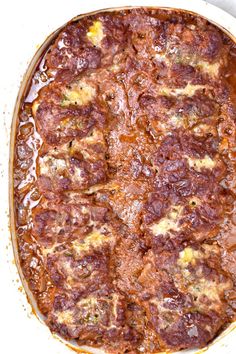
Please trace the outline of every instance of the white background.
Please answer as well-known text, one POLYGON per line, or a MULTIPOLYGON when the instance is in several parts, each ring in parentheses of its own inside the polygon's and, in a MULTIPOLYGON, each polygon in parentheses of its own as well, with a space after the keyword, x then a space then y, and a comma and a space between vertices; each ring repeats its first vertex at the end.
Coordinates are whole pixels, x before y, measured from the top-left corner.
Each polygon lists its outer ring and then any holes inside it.
MULTIPOLYGON (((0 229, 0 354, 13 354, 17 353, 32 354, 61 354, 70 353, 69 349, 52 337, 47 328, 40 323, 31 312, 30 308, 21 289, 21 284, 18 278, 16 269, 14 264, 8 227, 8 177, 7 173, 10 126, 12 114, 20 82, 30 60, 39 46, 51 32, 78 14, 96 9, 110 7, 119 4, 130 5, 131 1, 97 0, 41 0, 37 1, 17 0, 6 0, 1 2, 0 25, 0 129, 0 208, 1 212, 0 229)), ((236 0, 211 0, 210 3, 217 5, 236 16, 236 0)), ((213 351, 223 354, 236 353, 236 340, 231 333, 231 344, 219 344, 213 351)), ((144 0, 141 2, 136 0, 137 5, 142 4, 144 5, 148 3, 144 0)), ((158 1, 153 0, 152 5, 158 4, 158 1)), ((198 0, 187 0, 198 4, 198 0)), ((132 5, 136 3, 132 1, 132 5)))

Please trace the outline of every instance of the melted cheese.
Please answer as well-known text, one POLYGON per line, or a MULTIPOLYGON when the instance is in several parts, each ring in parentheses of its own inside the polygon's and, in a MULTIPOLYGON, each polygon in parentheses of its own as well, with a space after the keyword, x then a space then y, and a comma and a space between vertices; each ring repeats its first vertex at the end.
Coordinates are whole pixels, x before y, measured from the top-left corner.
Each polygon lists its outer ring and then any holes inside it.
POLYGON ((184 126, 185 121, 183 117, 175 115, 174 115, 169 118, 169 119, 172 125, 173 125, 178 128, 184 126))
POLYGON ((62 324, 70 325, 74 323, 74 319, 73 312, 72 310, 67 310, 59 312, 57 314, 57 320, 60 324, 64 323, 62 324))
MULTIPOLYGON (((54 244, 53 246, 49 247, 42 247, 42 253, 44 257, 55 252, 63 254, 64 253, 68 253, 72 254, 74 249, 74 251, 78 254, 82 252, 88 252, 91 248, 98 248, 106 243, 110 242, 114 240, 113 236, 111 235, 111 231, 107 224, 104 224, 99 230, 95 230, 90 233, 86 236, 84 240, 74 240, 71 244, 71 250, 70 248, 65 250, 65 249, 61 251, 56 251, 56 250, 61 244, 54 244), (102 234, 102 232, 109 232, 109 235, 102 234)), ((82 212, 86 214, 88 209, 84 206, 82 212)), ((58 232, 60 231, 61 227, 58 227, 58 232)))
MULTIPOLYGON (((197 283, 194 284, 189 287, 189 292, 195 297, 199 299, 201 296, 205 296, 210 300, 213 302, 220 302, 220 294, 221 294, 228 288, 229 284, 227 283, 220 283, 211 281, 204 278, 200 278, 202 279, 198 279, 197 283)), ((212 307, 214 307, 214 304, 212 304, 212 307)))
POLYGON ((46 258, 48 254, 51 254, 55 251, 59 244, 55 244, 51 247, 41 247, 41 251, 43 256, 44 257, 46 258))
POLYGON ((186 65, 187 64, 197 68, 200 71, 214 78, 218 77, 220 66, 223 64, 218 62, 214 63, 209 63, 209 62, 205 60, 201 60, 197 54, 193 55, 188 55, 179 53, 177 49, 167 46, 167 54, 165 53, 156 53, 155 55, 155 59, 159 61, 164 61, 166 65, 171 66, 173 62, 178 62, 182 63, 186 65), (177 55, 172 55, 175 54, 177 55))
POLYGON ((57 129, 82 129, 83 127, 83 123, 81 119, 79 118, 76 119, 75 117, 68 117, 61 120, 59 126, 58 124, 57 129))
POLYGON ((118 73, 120 69, 120 66, 117 64, 113 64, 113 66, 112 64, 108 70, 115 73, 118 73))
POLYGON ((200 172, 202 168, 209 169, 213 169, 215 166, 216 164, 217 163, 208 156, 206 154, 205 157, 201 159, 199 159, 187 157, 188 162, 190 167, 195 169, 196 171, 200 172))
POLYGON ((87 32, 87 36, 90 41, 91 41, 93 45, 98 46, 100 46, 103 38, 104 38, 103 27, 102 23, 99 21, 94 21, 92 26, 89 27, 89 31, 87 32))
POLYGON ((85 181, 84 180, 83 173, 82 169, 76 166, 74 166, 73 170, 73 174, 71 176, 72 181, 75 182, 75 183, 80 181, 81 182, 85 181))
POLYGON ((197 259, 201 257, 201 252, 197 251, 190 247, 186 247, 183 251, 180 252, 179 257, 177 263, 180 267, 184 268, 188 266, 189 264, 194 265, 196 264, 196 259, 197 259))
POLYGON ((220 66, 220 63, 218 62, 211 64, 209 62, 201 60, 197 62, 196 67, 198 68, 205 73, 206 73, 210 76, 215 77, 218 75, 220 66))
POLYGON ((158 61, 162 61, 169 62, 169 60, 167 59, 165 54, 163 53, 156 53, 155 55, 155 59, 158 61))
POLYGON ((207 135, 205 134, 210 133, 214 135, 215 135, 216 131, 215 133, 215 128, 210 125, 206 124, 198 124, 197 126, 193 128, 193 133, 194 131, 195 135, 200 136, 207 135))
POLYGON ((180 267, 182 268, 186 268, 189 264, 194 265, 195 265, 197 260, 200 259, 204 259, 209 258, 209 256, 214 254, 217 255, 219 254, 219 247, 216 245, 209 245, 205 244, 203 245, 202 246, 202 250, 196 250, 190 247, 186 247, 184 250, 179 253, 179 257, 177 262, 180 267))
POLYGON ((151 304, 157 307, 159 316, 158 319, 158 325, 160 329, 165 329, 170 326, 170 323, 174 321, 173 320, 176 314, 176 312, 172 310, 172 312, 168 307, 168 303, 173 301, 173 299, 168 297, 166 297, 161 300, 160 300, 156 298, 152 298, 150 301, 151 304))
POLYGON ((206 257, 209 257, 209 255, 218 255, 218 257, 220 253, 220 249, 218 245, 216 244, 203 244, 202 247, 204 250, 205 255, 206 253, 206 257))
POLYGON ((105 243, 111 239, 103 234, 102 234, 98 231, 92 231, 91 233, 87 235, 85 239, 81 242, 81 241, 76 240, 72 242, 72 247, 78 254, 84 251, 89 251, 90 247, 97 248, 101 246, 105 243))
POLYGON ((55 158, 51 156, 44 156, 44 157, 39 159, 40 174, 44 175, 48 175, 62 172, 63 171, 67 168, 66 163, 67 162, 63 159, 55 158))
POLYGON ((83 299, 78 302, 77 305, 79 307, 95 307, 97 304, 97 299, 94 297, 90 296, 88 297, 83 299))
POLYGON ((77 105, 85 105, 89 102, 94 98, 96 93, 96 89, 92 86, 86 83, 86 82, 82 80, 77 83, 73 84, 70 89, 65 89, 63 93, 64 94, 64 98, 62 102, 61 103, 62 106, 77 105))
POLYGON ((177 263, 181 268, 181 272, 185 279, 187 288, 184 287, 185 291, 193 295, 198 308, 204 311, 206 307, 212 309, 217 310, 221 308, 221 297, 225 291, 231 287, 231 282, 229 281, 224 282, 214 281, 206 278, 202 267, 200 262, 195 271, 193 273, 187 269, 189 265, 196 266, 196 262, 199 258, 201 260, 208 259, 210 255, 215 254, 216 256, 219 252, 219 247, 216 245, 203 245, 203 250, 196 250, 190 247, 186 247, 184 250, 179 253, 179 257, 177 263), (210 300, 210 304, 204 301, 204 297, 206 297, 210 300))
POLYGON ((111 183, 103 184, 99 184, 95 185, 84 191, 85 194, 92 194, 100 190, 104 190, 109 191, 118 190, 120 187, 117 183, 113 182, 109 182, 111 183))
POLYGON ((83 156, 85 160, 94 158, 95 160, 97 159, 96 152, 94 152, 94 145, 99 143, 100 144, 105 146, 105 142, 104 137, 102 132, 96 129, 94 129, 91 135, 83 138, 78 141, 79 140, 73 140, 70 144, 66 144, 63 148, 66 153, 69 149, 69 155, 73 155, 77 152, 81 153, 83 156), (92 148, 92 152, 91 154, 91 150, 92 148))
POLYGON ((178 231, 180 228, 179 224, 179 220, 178 220, 182 212, 183 208, 184 207, 178 206, 174 206, 168 215, 160 220, 159 223, 153 224, 150 229, 155 236, 162 234, 163 235, 167 234, 170 231, 178 231))
POLYGON ((197 90, 201 90, 207 87, 203 85, 193 85, 189 83, 183 88, 169 88, 167 87, 163 89, 161 89, 160 93, 164 95, 171 95, 176 96, 181 95, 185 95, 189 97, 193 96, 196 92, 197 90))
POLYGON ((89 136, 83 138, 79 141, 83 144, 90 144, 88 145, 100 142, 104 143, 104 137, 102 132, 97 129, 95 129, 91 132, 93 133, 89 136))
MULTIPOLYGON (((97 299, 91 296, 87 298, 83 299, 76 304, 76 307, 80 309, 83 308, 85 309, 80 313, 79 319, 83 321, 84 322, 88 322, 92 323, 97 322, 98 318, 98 314, 96 310, 97 304, 97 299)), ((56 312, 57 320, 60 324, 64 324, 70 326, 76 325, 75 321, 77 317, 75 317, 75 313, 71 310, 66 310, 64 311, 56 312)))
POLYGON ((115 318, 119 317, 118 316, 117 310, 118 306, 119 296, 117 294, 113 294, 112 297, 112 304, 113 304, 112 308, 112 312, 115 318))

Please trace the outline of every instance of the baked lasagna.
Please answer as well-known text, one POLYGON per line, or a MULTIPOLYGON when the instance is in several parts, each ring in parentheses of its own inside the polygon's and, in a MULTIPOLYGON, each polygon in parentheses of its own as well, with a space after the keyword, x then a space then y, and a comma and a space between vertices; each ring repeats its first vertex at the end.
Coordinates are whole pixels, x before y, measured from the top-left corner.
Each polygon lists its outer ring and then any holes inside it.
POLYGON ((27 92, 23 95, 16 128, 14 160, 14 196, 15 226, 20 264, 25 278, 49 329, 67 340, 74 340, 81 346, 97 347, 110 354, 139 353, 157 353, 205 346, 235 319, 236 301, 236 181, 235 177, 236 151, 235 133, 236 111, 236 46, 232 39, 219 28, 197 15, 182 11, 147 8, 132 8, 123 10, 103 11, 73 20, 63 27, 48 46, 34 70, 27 92))

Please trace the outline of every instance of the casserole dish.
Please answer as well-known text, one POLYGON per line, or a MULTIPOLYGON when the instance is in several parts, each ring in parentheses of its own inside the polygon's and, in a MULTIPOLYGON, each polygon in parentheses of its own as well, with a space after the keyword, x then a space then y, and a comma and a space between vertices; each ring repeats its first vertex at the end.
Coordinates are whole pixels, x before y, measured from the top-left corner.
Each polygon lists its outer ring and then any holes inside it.
MULTIPOLYGON (((32 62, 34 63, 30 64, 34 67, 35 67, 35 61, 32 62)), ((26 89, 28 88, 23 86, 22 90, 28 90, 26 89)), ((13 137, 14 135, 14 129, 15 125, 13 123, 13 137)), ((32 69, 30 68, 30 69, 28 72, 29 77, 31 74, 30 70, 32 69)), ((37 55, 35 59, 37 62, 38 58, 37 55)), ((16 115, 18 113, 17 108, 19 107, 16 107, 16 113, 17 111, 16 115)), ((20 92, 20 97, 22 97, 22 95, 20 92)), ((47 47, 48 42, 45 44, 47 47)), ((25 287, 27 287, 26 284, 25 287)), ((58 33, 54 34, 55 35, 58 33)), ((51 37, 50 40, 52 39, 51 37)), ((43 49, 45 48, 44 46, 43 49)))

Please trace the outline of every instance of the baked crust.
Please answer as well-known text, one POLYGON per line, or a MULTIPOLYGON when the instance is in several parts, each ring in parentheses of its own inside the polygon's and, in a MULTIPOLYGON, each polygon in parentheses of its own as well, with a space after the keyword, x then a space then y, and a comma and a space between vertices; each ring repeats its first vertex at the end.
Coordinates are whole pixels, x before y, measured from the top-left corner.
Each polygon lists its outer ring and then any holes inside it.
POLYGON ((236 47, 230 38, 216 27, 200 17, 181 11, 139 8, 129 10, 98 13, 67 24, 60 32, 43 57, 33 76, 29 91, 23 99, 17 130, 14 166, 16 227, 21 268, 49 328, 67 339, 76 339, 79 345, 102 347, 109 353, 154 353, 166 350, 177 350, 204 346, 235 318, 235 279, 236 259, 235 214, 235 82, 236 47))

